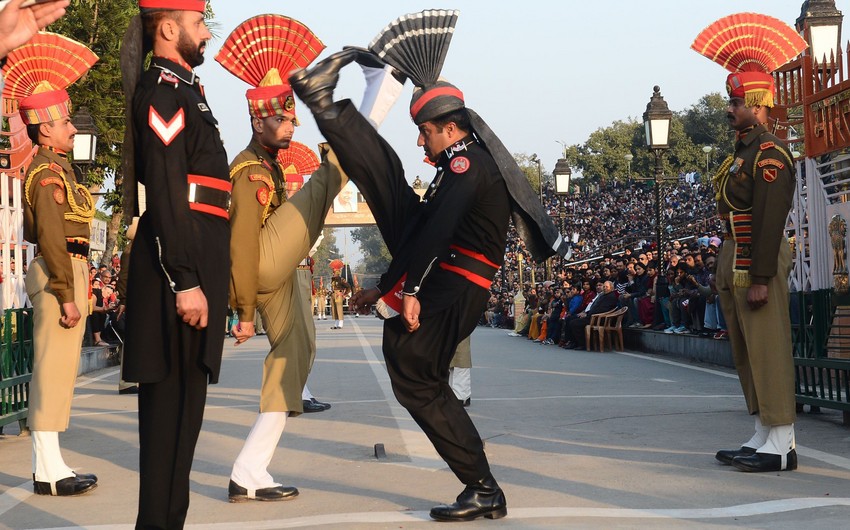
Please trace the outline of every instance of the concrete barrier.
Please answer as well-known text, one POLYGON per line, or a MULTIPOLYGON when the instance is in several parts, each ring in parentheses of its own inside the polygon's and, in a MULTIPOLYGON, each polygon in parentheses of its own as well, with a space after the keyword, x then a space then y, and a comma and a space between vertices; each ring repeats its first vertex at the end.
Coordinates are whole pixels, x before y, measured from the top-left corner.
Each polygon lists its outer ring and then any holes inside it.
POLYGON ((626 349, 657 354, 689 360, 695 360, 727 367, 734 368, 729 340, 716 340, 710 337, 703 337, 687 334, 668 334, 658 331, 641 330, 627 328, 623 331, 626 349))

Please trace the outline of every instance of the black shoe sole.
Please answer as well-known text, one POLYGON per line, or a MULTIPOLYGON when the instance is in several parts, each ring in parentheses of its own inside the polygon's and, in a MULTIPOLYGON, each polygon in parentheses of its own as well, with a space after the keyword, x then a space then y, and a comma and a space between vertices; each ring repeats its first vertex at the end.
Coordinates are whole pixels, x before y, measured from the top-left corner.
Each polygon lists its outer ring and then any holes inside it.
POLYGON ((467 522, 476 520, 480 518, 485 518, 493 520, 506 517, 507 513, 507 507, 503 507, 498 509, 490 511, 486 513, 482 513, 466 517, 442 517, 431 513, 430 516, 434 520, 442 522, 467 522))
MULTIPOLYGON (((58 497, 68 497, 79 496, 87 494, 97 488, 97 483, 93 483, 90 487, 75 493, 63 495, 55 495, 58 497)), ((34 488, 34 494, 38 495, 49 496, 53 496, 49 486, 46 491, 39 488, 34 488)))
POLYGON ((229 495, 228 499, 230 503, 239 503, 252 501, 271 502, 285 501, 292 500, 298 497, 298 493, 294 493, 296 494, 286 496, 269 498, 257 497, 250 497, 246 495, 229 495))

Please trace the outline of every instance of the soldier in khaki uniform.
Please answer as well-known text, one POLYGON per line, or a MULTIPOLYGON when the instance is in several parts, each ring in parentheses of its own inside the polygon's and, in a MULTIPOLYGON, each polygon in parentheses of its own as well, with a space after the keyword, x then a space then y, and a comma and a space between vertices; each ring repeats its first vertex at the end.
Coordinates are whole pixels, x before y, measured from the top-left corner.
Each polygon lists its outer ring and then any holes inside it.
POLYGON ((306 66, 325 46, 306 28, 289 42, 266 39, 261 27, 301 25, 297 21, 278 15, 265 15, 247 20, 235 30, 216 59, 230 72, 256 87, 247 92, 253 135, 251 142, 231 163, 232 199, 230 214, 232 232, 230 304, 237 311, 239 323, 232 331, 239 344, 253 336, 255 311, 261 314, 271 348, 264 362, 259 414, 233 467, 229 489, 230 502, 253 500, 277 501, 298 496, 298 489, 278 484, 267 470, 289 417, 303 413, 302 393, 315 355, 315 328, 312 324, 310 296, 300 285, 295 271, 320 234, 333 199, 348 180, 334 163, 332 153, 325 153, 325 159, 302 189, 287 199, 285 174, 277 159, 279 150, 289 148, 297 120, 291 88, 280 77, 297 66, 306 66), (261 65, 277 64, 261 78, 253 77, 245 71, 261 65), (276 53, 286 45, 304 52, 295 54, 306 64, 294 64, 290 55, 276 53), (246 35, 256 35, 255 40, 239 39, 235 45, 227 44, 241 32, 246 35))
POLYGON ((806 43, 789 27, 778 20, 754 14, 752 24, 768 28, 789 43, 789 48, 780 54, 772 43, 756 38, 742 49, 750 50, 730 59, 715 52, 708 42, 715 42, 721 51, 730 26, 740 25, 742 20, 721 19, 698 36, 692 48, 726 66, 732 72, 727 79, 728 100, 727 115, 731 126, 737 133, 734 155, 727 158, 714 179, 719 215, 726 220, 727 234, 720 252, 716 280, 722 310, 727 322, 734 360, 749 412, 755 416, 755 434, 738 449, 718 451, 716 459, 744 471, 757 472, 792 470, 797 468, 794 429, 796 411, 789 309, 788 276, 791 269, 791 251, 784 232, 795 189, 795 167, 787 146, 767 129, 774 92, 773 71, 798 54, 806 43), (754 61, 761 54, 774 58, 770 65, 754 61), (761 70, 753 70, 755 64, 761 64, 761 70))
POLYGON ((338 259, 331 262, 330 266, 333 271, 333 275, 331 279, 332 288, 331 295, 331 307, 332 319, 336 323, 330 329, 342 329, 344 325, 344 299, 351 293, 349 283, 341 276, 341 271, 346 265, 338 259))
POLYGON ((19 100, 19 109, 31 140, 38 145, 38 151, 29 166, 25 182, 24 231, 26 240, 38 246, 38 255, 30 265, 26 279, 27 292, 34 309, 34 355, 32 379, 30 386, 28 424, 32 431, 34 492, 41 495, 65 496, 86 493, 96 487, 97 476, 77 474, 64 462, 59 445, 59 432, 67 431, 85 327, 83 323, 88 311, 88 263, 90 224, 95 212, 94 202, 86 187, 78 183, 67 155, 73 148, 76 131, 71 122, 70 100, 65 88, 84 74, 97 60, 97 56, 81 44, 55 34, 41 32, 26 45, 11 54, 4 72, 6 79, 4 97, 19 100), (50 50, 59 47, 68 52, 68 61, 50 63, 50 50), (32 69, 35 57, 40 68, 32 69))

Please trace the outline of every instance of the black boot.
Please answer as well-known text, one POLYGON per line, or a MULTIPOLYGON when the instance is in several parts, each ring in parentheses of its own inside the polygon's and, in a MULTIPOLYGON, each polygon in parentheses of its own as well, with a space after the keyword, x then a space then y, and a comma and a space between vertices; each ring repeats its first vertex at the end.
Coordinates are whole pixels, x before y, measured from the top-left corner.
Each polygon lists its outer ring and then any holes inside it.
POLYGON ((355 60, 360 51, 356 49, 346 49, 330 56, 309 69, 300 69, 293 72, 289 77, 289 81, 294 91, 298 96, 305 103, 315 116, 321 115, 333 107, 333 92, 339 80, 339 71, 345 66, 355 60))
POLYGON ((507 516, 506 500, 503 492, 492 476, 488 477, 466 487, 457 498, 456 502, 450 505, 440 505, 431 509, 430 516, 434 519, 440 521, 471 521, 483 517, 491 519, 498 519, 507 516))
POLYGON ((748 456, 754 454, 757 450, 743 445, 739 450, 721 450, 716 453, 715 458, 724 465, 731 465, 734 458, 740 456, 748 456))

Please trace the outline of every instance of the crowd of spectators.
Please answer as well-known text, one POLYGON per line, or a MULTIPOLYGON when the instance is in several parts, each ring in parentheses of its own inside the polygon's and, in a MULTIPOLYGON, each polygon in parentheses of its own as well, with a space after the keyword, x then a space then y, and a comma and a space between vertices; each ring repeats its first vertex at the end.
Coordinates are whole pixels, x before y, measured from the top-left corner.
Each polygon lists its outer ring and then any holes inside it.
POLYGON ((689 333, 719 339, 726 338, 725 322, 719 307, 714 281, 717 253, 721 243, 722 225, 714 212, 714 199, 709 187, 691 179, 681 179, 677 184, 665 186, 663 197, 663 247, 660 253, 656 247, 654 228, 655 209, 654 190, 649 186, 637 183, 616 183, 586 194, 557 197, 549 188, 544 196, 544 202, 557 224, 566 209, 564 233, 572 238, 573 254, 569 261, 555 257, 541 265, 528 260, 523 243, 514 231, 509 235, 503 268, 497 273, 491 288, 491 297, 481 324, 512 329, 516 334, 544 344, 558 344, 565 347, 583 347, 585 322, 594 313, 618 307, 628 308, 623 325, 680 334, 689 333), (524 304, 517 312, 516 297, 521 291, 524 304))

